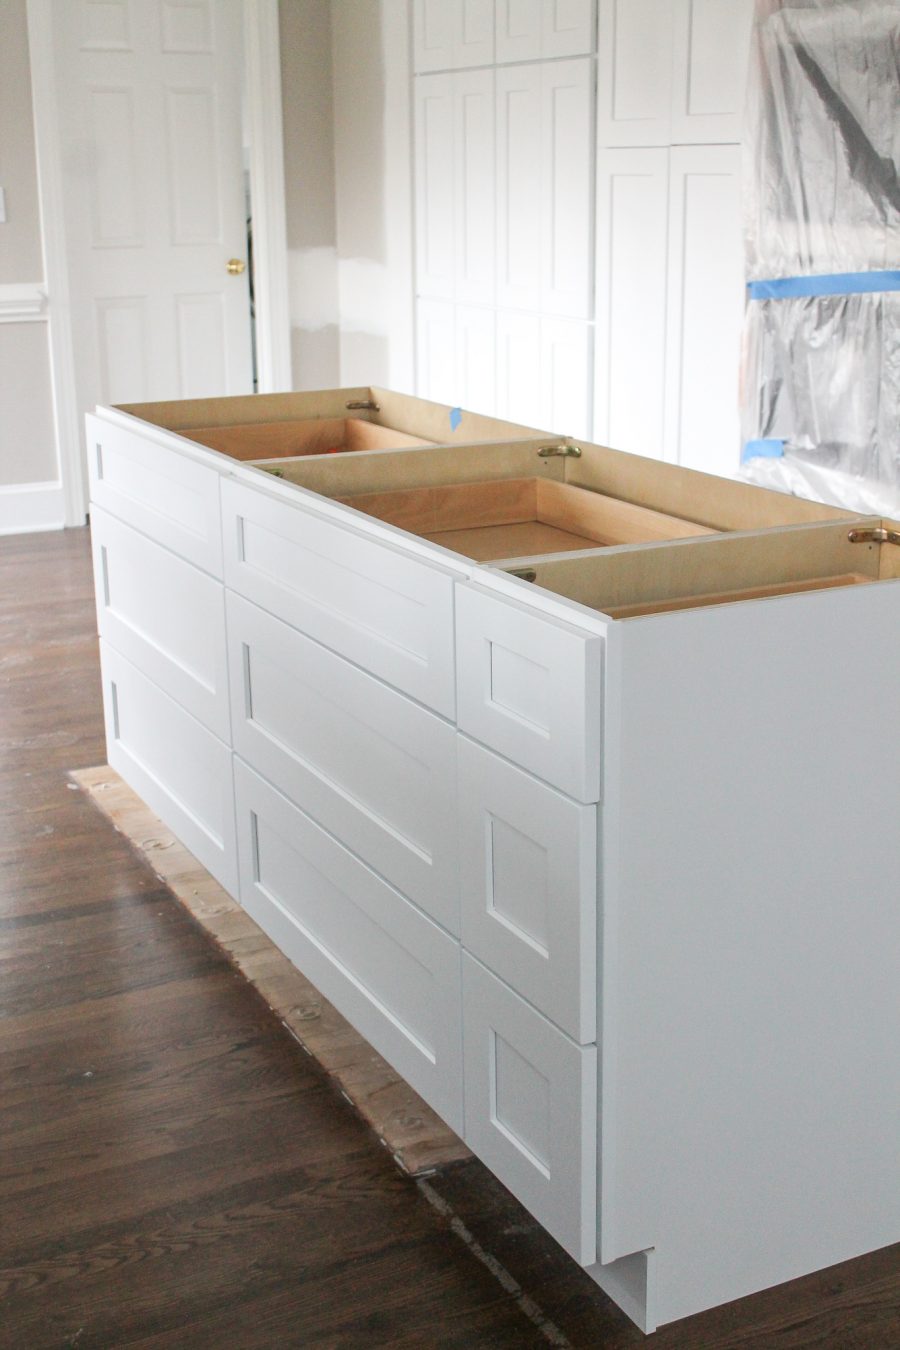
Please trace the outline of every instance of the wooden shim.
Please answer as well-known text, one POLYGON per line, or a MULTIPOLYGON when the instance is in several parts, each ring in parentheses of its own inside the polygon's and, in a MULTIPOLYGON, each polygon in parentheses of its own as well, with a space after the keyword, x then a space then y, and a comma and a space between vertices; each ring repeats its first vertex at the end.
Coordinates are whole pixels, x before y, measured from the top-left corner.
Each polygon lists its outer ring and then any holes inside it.
POLYGON ((413 1176, 431 1173, 445 1165, 472 1157, 461 1140, 291 963, 229 894, 220 886, 113 770, 105 766, 70 772, 69 776, 149 864, 151 868, 258 992, 304 1050, 314 1058, 386 1146, 402 1171, 413 1176))

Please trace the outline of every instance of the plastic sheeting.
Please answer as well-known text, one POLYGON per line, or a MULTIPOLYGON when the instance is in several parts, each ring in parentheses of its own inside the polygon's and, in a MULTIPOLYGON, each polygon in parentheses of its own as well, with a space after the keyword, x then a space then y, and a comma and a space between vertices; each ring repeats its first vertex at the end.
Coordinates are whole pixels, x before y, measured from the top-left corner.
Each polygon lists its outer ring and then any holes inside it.
MULTIPOLYGON (((840 274, 852 289, 855 274, 900 270, 900 3, 896 0, 757 0, 748 102, 745 240, 748 278, 752 281, 840 274)), ((866 480, 859 493, 887 514, 900 495, 900 291, 887 289, 861 294, 836 294, 748 300, 745 334, 743 439, 782 439, 786 461, 747 462, 748 475, 814 497, 847 491, 847 478, 866 480)))

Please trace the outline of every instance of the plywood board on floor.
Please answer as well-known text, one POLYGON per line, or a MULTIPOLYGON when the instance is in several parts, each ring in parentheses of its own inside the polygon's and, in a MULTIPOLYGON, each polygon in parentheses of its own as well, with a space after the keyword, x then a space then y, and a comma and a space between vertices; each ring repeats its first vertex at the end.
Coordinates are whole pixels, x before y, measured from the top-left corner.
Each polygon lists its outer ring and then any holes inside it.
POLYGON ((388 1148, 402 1172, 419 1177, 472 1156, 463 1143, 288 960, 228 893, 221 887, 115 772, 106 765, 72 772, 70 777, 145 859, 159 877, 252 984, 304 1049, 315 1059, 388 1148))

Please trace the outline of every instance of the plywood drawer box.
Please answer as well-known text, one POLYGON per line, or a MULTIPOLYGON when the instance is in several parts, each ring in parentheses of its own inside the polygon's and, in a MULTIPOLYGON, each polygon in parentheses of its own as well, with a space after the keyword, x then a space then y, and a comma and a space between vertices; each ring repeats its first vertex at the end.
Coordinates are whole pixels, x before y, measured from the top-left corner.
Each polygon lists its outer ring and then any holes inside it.
POLYGON ((463 946, 579 1044, 597 1040, 597 806, 578 804, 461 735, 458 741, 459 825, 461 931, 463 946))
MULTIPOLYGON (((146 464, 160 449, 210 471, 226 506, 224 544, 243 900, 298 963, 449 1120, 463 1127, 461 1045, 465 1045, 465 1130, 473 1147, 592 1275, 646 1329, 900 1239, 896 971, 900 915, 886 878, 897 873, 900 808, 900 533, 896 526, 616 452, 464 416, 462 436, 445 409, 368 389, 101 411, 97 422, 146 441, 146 464), (370 401, 406 434, 433 444, 247 461, 244 437, 230 453, 188 442, 193 430, 344 417, 349 402, 370 401), (314 902, 324 886, 341 924, 314 902), (463 909, 456 943, 455 877, 463 909), (411 748, 423 770, 402 767, 411 748)), ((130 782, 170 809, 185 761, 173 719, 198 730, 197 764, 217 738, 113 651, 137 726, 118 737, 111 679, 105 683, 111 750, 130 782)), ((184 811, 184 839, 201 838, 184 811)))
POLYGON ((95 506, 91 516, 99 634, 224 742, 230 742, 230 717, 225 629, 225 592, 220 582, 95 506))
POLYGON ((241 877, 241 902, 257 922, 333 1003, 455 1129, 462 1130, 462 1090, 459 945, 325 831, 238 759, 234 762, 241 877))
POLYGON ((100 642, 108 759, 111 766, 126 780, 233 897, 238 893, 231 754, 228 747, 107 643, 100 642))
POLYGON ((228 593, 228 617, 235 749, 248 763, 451 933, 459 931, 456 829, 455 825, 456 732, 448 723, 234 593, 228 593))

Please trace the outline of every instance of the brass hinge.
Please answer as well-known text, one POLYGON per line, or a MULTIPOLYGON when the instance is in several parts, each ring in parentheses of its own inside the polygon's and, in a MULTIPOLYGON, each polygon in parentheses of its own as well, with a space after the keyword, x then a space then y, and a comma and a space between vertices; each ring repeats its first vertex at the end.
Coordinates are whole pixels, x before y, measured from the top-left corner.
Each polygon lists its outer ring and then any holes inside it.
POLYGON ((900 531, 877 527, 872 528, 856 529, 849 531, 848 538, 851 543, 887 543, 900 546, 900 531))
POLYGON ((536 581, 537 575, 536 570, 529 568, 523 568, 519 569, 507 569, 507 574, 532 583, 536 581))
POLYGON ((541 447, 537 452, 539 457, 546 459, 553 457, 581 457, 582 452, 579 447, 566 441, 558 444, 541 447))
POLYGON ((367 410, 376 412, 380 412, 380 405, 371 400, 359 400, 357 401, 350 401, 345 404, 347 410, 367 410))

